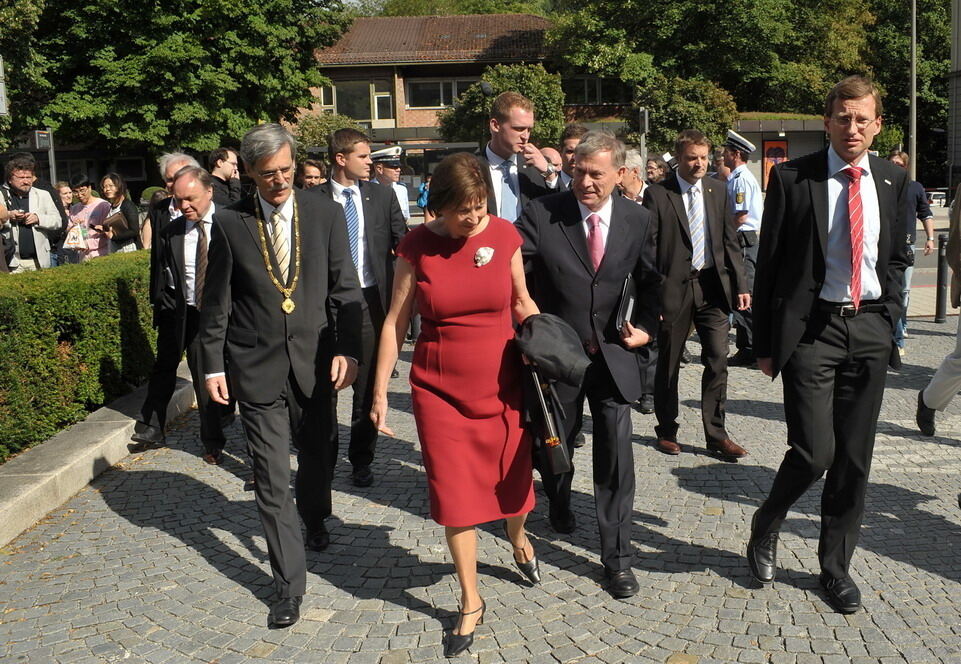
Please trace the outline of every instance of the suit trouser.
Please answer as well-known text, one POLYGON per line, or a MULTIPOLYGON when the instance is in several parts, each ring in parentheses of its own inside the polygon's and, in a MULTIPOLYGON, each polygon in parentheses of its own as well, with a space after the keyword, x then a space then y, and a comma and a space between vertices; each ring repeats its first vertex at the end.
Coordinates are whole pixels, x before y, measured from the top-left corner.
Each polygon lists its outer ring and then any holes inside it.
POLYGON ((329 451, 328 420, 331 388, 325 376, 321 376, 314 395, 309 397, 302 392, 291 373, 282 394, 272 403, 240 402, 240 412, 248 442, 248 451, 253 461, 256 501, 266 540, 275 590, 280 597, 301 596, 306 591, 306 560, 298 513, 308 530, 316 530, 332 512, 331 490, 332 456, 329 451), (295 484, 296 508, 290 489, 290 442, 297 450, 298 467, 295 484))
MULTIPOLYGON (((348 456, 350 463, 355 467, 371 465, 374 457, 378 433, 370 417, 372 405, 376 368, 376 361, 380 334, 385 318, 377 287, 370 287, 362 290, 367 305, 363 309, 361 331, 361 355, 357 377, 351 387, 352 393, 351 428, 348 456)), ((338 427, 333 425, 331 435, 335 453, 339 446, 338 427)), ((338 392, 332 390, 333 412, 336 423, 336 408, 338 392)))
POLYGON ((157 352, 148 385, 147 395, 141 410, 141 422, 164 429, 166 421, 166 413, 176 385, 178 367, 185 350, 197 401, 201 432, 201 440, 207 453, 218 454, 226 444, 223 429, 223 418, 234 412, 233 401, 227 407, 212 401, 206 388, 199 335, 199 311, 193 307, 187 307, 182 346, 179 336, 181 322, 172 314, 162 314, 158 326, 157 352))
POLYGON ((892 325, 883 314, 867 312, 851 318, 821 313, 812 316, 805 335, 781 372, 789 448, 774 479, 770 494, 758 512, 754 533, 759 536, 779 529, 790 507, 815 482, 827 472, 821 502, 822 520, 818 554, 822 570, 834 578, 845 577, 857 542, 864 508, 864 502, 891 345, 892 325))
MULTIPOLYGON (((742 311, 735 309, 733 313, 733 321, 736 328, 736 349, 753 353, 753 313, 751 307, 742 311)), ((756 241, 754 245, 742 247, 742 254, 745 280, 749 292, 753 293, 755 275, 758 250, 758 245, 756 241)))
POLYGON ((961 316, 959 316, 955 350, 945 357, 927 386, 923 389, 923 399, 926 406, 942 412, 961 389, 961 316))
POLYGON ((678 427, 679 395, 678 385, 681 355, 693 321, 702 346, 702 358, 704 362, 701 385, 701 411, 705 437, 708 442, 718 442, 728 438, 725 426, 725 409, 728 371, 727 362, 729 325, 727 309, 722 304, 726 298, 714 269, 709 269, 690 279, 676 317, 672 320, 663 319, 658 336, 658 358, 655 382, 655 412, 658 423, 655 428, 658 438, 676 441, 678 427))
POLYGON ((642 394, 653 394, 655 390, 656 373, 658 358, 657 331, 654 331, 651 335, 651 341, 637 350, 638 360, 640 368, 642 394))
POLYGON ((542 482, 551 503, 551 509, 569 510, 573 470, 573 443, 581 425, 584 400, 588 401, 593 421, 593 434, 592 443, 594 496, 601 547, 601 559, 605 567, 616 571, 630 568, 633 558, 631 538, 635 484, 633 449, 631 443, 632 430, 630 405, 623 400, 603 358, 597 353, 588 368, 580 390, 557 383, 556 388, 564 410, 565 441, 572 460, 572 471, 558 475, 542 473, 542 482))

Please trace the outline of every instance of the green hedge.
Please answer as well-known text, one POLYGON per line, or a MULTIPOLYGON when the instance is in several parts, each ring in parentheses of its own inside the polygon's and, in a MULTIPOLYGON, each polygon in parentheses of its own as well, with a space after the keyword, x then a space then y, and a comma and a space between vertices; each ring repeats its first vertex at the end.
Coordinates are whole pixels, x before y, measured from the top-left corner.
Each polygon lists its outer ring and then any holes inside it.
POLYGON ((105 256, 83 264, 15 275, 0 274, 0 461, 46 439, 145 381, 154 360, 155 335, 151 327, 151 308, 149 302, 149 255, 144 251, 105 256))

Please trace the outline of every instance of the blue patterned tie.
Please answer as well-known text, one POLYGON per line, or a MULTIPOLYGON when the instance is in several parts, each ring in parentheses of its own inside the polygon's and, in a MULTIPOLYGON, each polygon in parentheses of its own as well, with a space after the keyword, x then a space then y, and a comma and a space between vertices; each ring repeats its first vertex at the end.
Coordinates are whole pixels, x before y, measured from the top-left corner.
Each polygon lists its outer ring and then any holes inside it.
POLYGON ((704 220, 701 208, 697 201, 697 187, 691 187, 688 192, 690 202, 688 210, 689 226, 691 234, 692 244, 692 268, 695 270, 701 270, 705 262, 704 249, 704 220))
POLYGON ((344 208, 350 249, 355 269, 359 269, 359 219, 357 210, 352 197, 354 191, 348 187, 343 190, 344 200, 344 208))
POLYGON ((502 172, 501 195, 500 216, 505 219, 512 221, 516 220, 517 216, 517 195, 514 189, 514 184, 510 174, 510 168, 513 160, 507 159, 499 167, 502 172))

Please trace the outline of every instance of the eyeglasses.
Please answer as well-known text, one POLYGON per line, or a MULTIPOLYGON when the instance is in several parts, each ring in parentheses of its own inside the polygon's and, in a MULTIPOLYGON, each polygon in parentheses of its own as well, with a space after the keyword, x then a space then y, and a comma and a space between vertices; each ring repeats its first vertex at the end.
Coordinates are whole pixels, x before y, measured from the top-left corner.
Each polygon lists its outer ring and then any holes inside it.
POLYGON ((849 127, 852 123, 860 130, 864 130, 877 119, 873 119, 855 118, 851 116, 841 115, 835 115, 830 118, 834 123, 842 127, 849 127))
POLYGON ((293 165, 268 171, 259 171, 258 176, 266 180, 275 178, 279 175, 284 177, 286 179, 291 173, 294 167, 293 165))

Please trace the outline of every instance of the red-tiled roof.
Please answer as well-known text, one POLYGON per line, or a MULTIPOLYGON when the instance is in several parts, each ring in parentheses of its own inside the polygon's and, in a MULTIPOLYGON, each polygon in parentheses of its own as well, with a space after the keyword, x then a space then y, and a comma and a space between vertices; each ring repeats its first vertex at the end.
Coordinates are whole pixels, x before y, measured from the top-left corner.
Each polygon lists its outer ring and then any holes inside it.
POLYGON ((546 56, 545 34, 551 23, 546 18, 525 14, 491 14, 487 15, 389 17, 358 18, 335 45, 318 52, 317 59, 321 65, 393 64, 427 62, 500 62, 540 60, 546 56))

